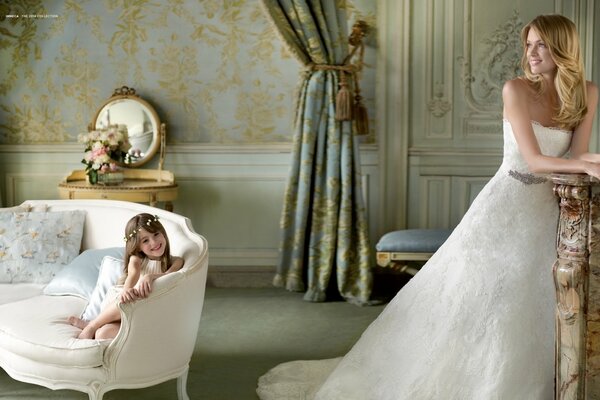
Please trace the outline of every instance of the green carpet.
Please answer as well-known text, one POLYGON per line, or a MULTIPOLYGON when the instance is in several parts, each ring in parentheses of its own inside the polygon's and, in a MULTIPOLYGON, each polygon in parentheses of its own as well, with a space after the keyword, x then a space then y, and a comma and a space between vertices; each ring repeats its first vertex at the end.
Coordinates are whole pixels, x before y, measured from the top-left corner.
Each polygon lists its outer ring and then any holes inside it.
MULTIPOLYGON (((360 307, 343 302, 309 303, 302 300, 303 294, 273 288, 249 289, 226 289, 208 288, 195 351, 190 366, 188 381, 188 392, 192 400, 256 400, 255 388, 258 377, 279 363, 299 359, 317 359, 341 356, 352 346, 366 327, 383 310, 383 306, 360 307)), ((54 391, 38 386, 14 381, 0 368, 0 400, 51 399, 83 400, 88 398, 87 394, 66 390, 54 391)), ((175 380, 149 388, 132 390, 115 390, 104 395, 105 400, 165 400, 177 398, 175 380)))

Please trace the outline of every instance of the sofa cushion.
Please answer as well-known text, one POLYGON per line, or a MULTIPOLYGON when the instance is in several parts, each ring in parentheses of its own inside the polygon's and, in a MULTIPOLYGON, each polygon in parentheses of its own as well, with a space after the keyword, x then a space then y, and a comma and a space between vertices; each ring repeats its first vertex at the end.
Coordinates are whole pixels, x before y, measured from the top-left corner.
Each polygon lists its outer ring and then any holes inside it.
POLYGON ((42 294, 44 286, 43 284, 22 283, 16 284, 12 284, 0 283, 0 305, 21 300, 32 297, 42 294))
POLYGON ((73 260, 70 264, 60 271, 44 289, 44 294, 51 295, 75 295, 90 300, 97 283, 101 264, 104 256, 110 256, 123 259, 124 247, 113 247, 104 249, 90 249, 83 252, 73 260))
POLYGON ((0 283, 47 283, 65 266, 71 262, 79 253, 83 234, 83 227, 85 219, 85 211, 79 210, 55 212, 0 212, 0 283))
POLYGON ((72 315, 79 315, 85 306, 86 300, 73 296, 50 296, 40 295, 31 298, 7 304, 0 305, 0 347, 18 355, 39 362, 76 368, 98 367, 102 365, 104 350, 111 341, 83 340, 76 338, 80 330, 67 323, 67 318, 72 315))

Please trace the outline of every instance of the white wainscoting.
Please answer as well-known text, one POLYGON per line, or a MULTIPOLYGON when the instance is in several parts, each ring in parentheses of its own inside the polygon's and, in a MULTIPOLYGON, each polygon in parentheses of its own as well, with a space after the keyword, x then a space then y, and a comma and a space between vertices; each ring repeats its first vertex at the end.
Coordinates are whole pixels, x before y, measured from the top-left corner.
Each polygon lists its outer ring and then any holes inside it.
POLYGON ((409 182, 409 201, 408 228, 453 228, 458 224, 470 205, 477 195, 497 170, 501 161, 501 155, 496 152, 482 151, 478 152, 454 151, 443 151, 432 149, 415 149, 410 151, 409 160, 410 167, 409 182))
MULTIPOLYGON (((179 197, 174 203, 174 211, 190 218, 195 230, 207 238, 209 246, 211 283, 220 286, 260 286, 270 284, 278 260, 280 233, 280 218, 291 156, 289 144, 269 144, 265 145, 216 146, 204 145, 176 145, 168 147, 165 163, 165 169, 172 171, 179 186, 179 197)), ((4 198, 4 206, 17 205, 28 199, 58 199, 57 185, 72 169, 83 169, 79 162, 83 154, 79 145, 39 146, 5 146, 0 146, 0 182, 4 198)), ((380 228, 379 170, 378 149, 372 145, 363 145, 361 151, 362 184, 373 247, 381 233, 380 228)), ((124 226, 127 221, 114 221, 124 226)), ((157 167, 152 162, 148 169, 157 167)))

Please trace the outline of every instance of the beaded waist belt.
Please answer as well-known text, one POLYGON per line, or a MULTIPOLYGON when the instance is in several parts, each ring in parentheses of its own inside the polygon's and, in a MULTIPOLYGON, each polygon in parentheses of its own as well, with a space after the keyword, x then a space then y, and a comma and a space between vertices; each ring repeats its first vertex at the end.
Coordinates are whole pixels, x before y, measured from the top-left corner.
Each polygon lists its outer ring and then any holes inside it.
POLYGON ((538 184, 542 183, 547 182, 547 178, 530 173, 524 173, 513 170, 509 170, 508 175, 517 180, 527 185, 534 184, 538 184))

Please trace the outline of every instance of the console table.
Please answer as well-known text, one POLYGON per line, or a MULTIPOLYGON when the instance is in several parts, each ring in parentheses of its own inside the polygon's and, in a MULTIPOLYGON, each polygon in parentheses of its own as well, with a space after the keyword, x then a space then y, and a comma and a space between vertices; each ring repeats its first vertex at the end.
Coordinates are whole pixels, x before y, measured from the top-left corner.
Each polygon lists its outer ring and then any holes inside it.
POLYGON ((556 371, 556 400, 599 400, 600 386, 600 182, 586 175, 568 174, 554 174, 552 179, 556 196, 560 198, 560 215, 557 240, 557 259, 553 266, 553 270, 556 293, 556 338, 555 361, 556 371))
POLYGON ((141 169, 124 169, 124 179, 123 183, 116 185, 89 184, 84 170, 73 170, 58 186, 60 199, 103 199, 120 200, 141 203, 147 203, 152 206, 156 206, 160 202, 164 202, 166 210, 173 211, 172 201, 177 198, 178 186, 175 182, 173 173, 163 170, 141 169))

